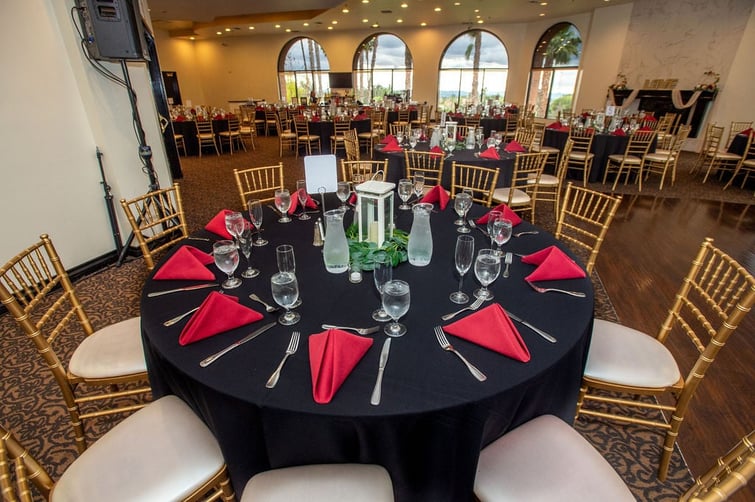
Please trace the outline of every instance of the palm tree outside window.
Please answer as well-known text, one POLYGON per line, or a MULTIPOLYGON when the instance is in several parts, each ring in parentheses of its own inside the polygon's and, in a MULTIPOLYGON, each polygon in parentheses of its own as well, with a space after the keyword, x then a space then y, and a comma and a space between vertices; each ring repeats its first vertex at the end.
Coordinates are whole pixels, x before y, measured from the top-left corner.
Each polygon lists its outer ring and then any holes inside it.
POLYGON ((384 33, 371 36, 361 44, 355 54, 353 65, 355 80, 354 85, 356 99, 363 103, 368 103, 382 100, 386 97, 400 97, 404 99, 410 99, 412 90, 413 69, 413 60, 407 45, 398 37, 391 34, 384 33))
POLYGON ((329 87, 329 61, 322 47, 313 39, 302 37, 291 40, 282 50, 279 57, 278 68, 279 91, 281 99, 287 102, 301 103, 301 98, 309 99, 311 92, 314 91, 315 96, 321 97, 330 92, 329 87))

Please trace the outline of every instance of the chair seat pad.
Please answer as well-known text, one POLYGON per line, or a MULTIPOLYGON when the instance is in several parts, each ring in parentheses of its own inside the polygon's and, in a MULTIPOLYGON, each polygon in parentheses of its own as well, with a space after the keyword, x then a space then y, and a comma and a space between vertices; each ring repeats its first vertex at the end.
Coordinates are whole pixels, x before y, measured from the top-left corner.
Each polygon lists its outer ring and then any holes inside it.
POLYGON ((169 395, 155 401, 123 420, 94 443, 76 459, 64 473, 53 489, 49 502, 110 501, 158 501, 181 500, 201 486, 223 468, 224 460, 216 440, 207 427, 183 401, 175 396, 169 395))
POLYGON ((569 155, 569 159, 577 160, 582 161, 593 158, 594 154, 593 153, 577 152, 573 152, 569 155))
POLYGON ((603 320, 595 320, 584 376, 597 380, 616 384, 652 388, 663 388, 675 384, 681 376, 677 363, 669 350, 655 338, 631 328, 603 320))
POLYGON ((609 161, 612 161, 616 163, 635 164, 639 165, 642 159, 640 157, 632 156, 626 156, 619 154, 608 155, 609 161))
POLYGON ((321 464, 299 466, 270 470, 253 476, 245 486, 240 502, 285 502, 296 501, 319 502, 346 501, 375 502, 393 502, 394 498, 392 484, 389 474, 382 466, 367 464, 321 464))
MULTIPOLYGON (((515 188, 514 191, 511 202, 512 205, 525 205, 530 203, 531 197, 524 191, 515 188)), ((493 195, 493 200, 500 203, 509 203, 509 194, 510 188, 495 188, 493 195)))
POLYGON ((297 134, 293 132, 283 132, 279 134, 279 137, 284 138, 297 138, 297 134))
MULTIPOLYGON (((557 186, 560 184, 559 180, 556 176, 548 174, 541 174, 539 184, 541 186, 557 186)), ((536 181, 534 177, 528 176, 527 184, 535 184, 536 181)))
POLYGON ((750 167, 755 167, 755 159, 749 159, 742 162, 742 165, 750 167))
POLYGON ((717 152, 714 157, 717 159, 726 160, 737 160, 741 159, 741 155, 725 152, 717 152))
POLYGON ((623 481, 606 460, 573 428, 561 420, 551 415, 542 415, 509 432, 483 449, 479 458, 474 488, 474 493, 481 502, 515 502, 586 501, 590 500, 619 502, 636 500, 623 481))
POLYGON ((142 373, 147 371, 141 336, 141 328, 140 317, 133 318, 110 325, 93 333, 84 339, 74 352, 69 363, 69 371, 77 376, 87 378, 105 378, 142 373))
POLYGON ((537 152, 542 152, 555 153, 557 154, 561 152, 558 148, 550 146, 539 146, 535 145, 532 147, 532 151, 537 152))
POLYGON ((645 155, 643 159, 653 162, 665 162, 670 161, 674 159, 670 152, 668 153, 659 153, 650 153, 645 155))

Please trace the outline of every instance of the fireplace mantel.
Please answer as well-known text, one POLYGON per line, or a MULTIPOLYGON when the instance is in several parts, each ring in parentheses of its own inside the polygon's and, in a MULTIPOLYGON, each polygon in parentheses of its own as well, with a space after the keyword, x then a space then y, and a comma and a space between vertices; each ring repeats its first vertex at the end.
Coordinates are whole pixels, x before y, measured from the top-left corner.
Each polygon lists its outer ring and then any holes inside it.
MULTIPOLYGON (((690 137, 697 137, 702 130, 703 123, 708 109, 716 97, 717 91, 703 91, 695 104, 689 108, 681 110, 675 108, 673 103, 670 89, 640 89, 636 98, 639 103, 639 110, 654 112, 655 117, 662 117, 665 113, 674 112, 682 114, 678 124, 688 124, 692 126, 690 137)), ((613 90, 616 105, 620 106, 633 90, 631 89, 613 90)), ((682 101, 686 103, 695 91, 691 90, 680 90, 682 101)))

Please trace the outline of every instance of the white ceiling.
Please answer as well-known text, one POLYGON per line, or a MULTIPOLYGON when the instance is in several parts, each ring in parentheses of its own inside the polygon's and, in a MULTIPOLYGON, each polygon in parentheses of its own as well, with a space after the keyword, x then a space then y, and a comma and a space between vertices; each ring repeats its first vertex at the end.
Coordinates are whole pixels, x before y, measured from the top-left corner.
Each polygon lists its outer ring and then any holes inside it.
POLYGON ((538 19, 559 18, 613 4, 628 3, 633 0, 456 0, 366 0, 293 0, 147 0, 154 27, 169 31, 172 36, 194 36, 198 38, 208 38, 220 36, 248 36, 261 33, 287 32, 303 34, 330 29, 335 30, 375 29, 388 30, 402 26, 419 27, 423 22, 430 26, 453 25, 484 28, 485 24, 528 22, 538 19), (341 12, 344 7, 348 7, 349 13, 341 12))

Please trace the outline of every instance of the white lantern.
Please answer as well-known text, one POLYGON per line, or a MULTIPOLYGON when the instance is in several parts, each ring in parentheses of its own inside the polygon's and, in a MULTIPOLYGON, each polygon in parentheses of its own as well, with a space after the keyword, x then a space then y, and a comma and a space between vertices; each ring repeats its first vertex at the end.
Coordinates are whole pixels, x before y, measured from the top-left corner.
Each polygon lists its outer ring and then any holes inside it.
POLYGON ((393 202, 395 183, 371 180, 356 186, 357 206, 359 213, 358 222, 359 242, 367 241, 376 243, 379 248, 385 240, 393 236, 393 216, 394 200, 393 202))

